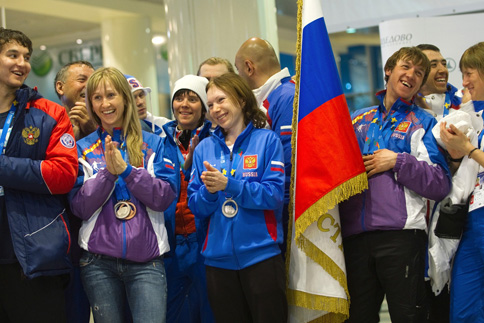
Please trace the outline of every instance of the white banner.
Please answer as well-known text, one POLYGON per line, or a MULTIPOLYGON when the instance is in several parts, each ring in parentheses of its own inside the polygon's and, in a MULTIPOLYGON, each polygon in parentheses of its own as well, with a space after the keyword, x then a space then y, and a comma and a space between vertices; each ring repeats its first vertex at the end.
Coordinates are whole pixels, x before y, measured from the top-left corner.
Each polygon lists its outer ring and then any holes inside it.
POLYGON ((416 18, 387 21, 379 24, 383 67, 388 58, 396 51, 402 47, 415 46, 421 44, 432 44, 438 47, 441 51, 442 56, 447 59, 449 72, 449 82, 457 88, 462 88, 462 77, 459 67, 459 61, 464 51, 471 46, 479 42, 484 40, 480 32, 484 27, 484 14, 470 14, 468 15, 461 15, 441 17, 416 18))
POLYGON ((319 217, 318 221, 311 224, 304 233, 304 251, 297 246, 294 240, 294 225, 293 227, 290 254, 288 297, 289 301, 289 322, 294 323, 309 322, 332 312, 334 323, 344 320, 343 312, 347 311, 347 290, 343 249, 338 206, 319 217), (328 311, 320 310, 327 307, 328 311))

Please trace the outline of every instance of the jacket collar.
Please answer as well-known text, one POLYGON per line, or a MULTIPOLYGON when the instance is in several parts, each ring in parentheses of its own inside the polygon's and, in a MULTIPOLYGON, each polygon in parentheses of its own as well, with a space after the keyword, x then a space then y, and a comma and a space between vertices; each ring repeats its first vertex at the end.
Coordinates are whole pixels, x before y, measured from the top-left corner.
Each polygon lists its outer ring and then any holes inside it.
POLYGON ((23 108, 27 108, 30 107, 29 102, 35 100, 40 99, 43 97, 37 92, 37 88, 33 89, 24 84, 15 92, 15 99, 18 103, 18 108, 17 113, 19 113, 23 108))
MULTIPOLYGON (((398 98, 393 105, 388 111, 388 113, 402 109, 408 110, 413 109, 411 108, 415 106, 412 100, 411 102, 401 99, 403 98, 398 98)), ((384 100, 387 90, 383 90, 376 93, 376 98, 380 101, 379 108, 380 112, 387 114, 387 111, 385 106, 384 105, 384 100)))
MULTIPOLYGON (((245 139, 247 137, 248 137, 254 128, 254 127, 251 121, 249 123, 239 136, 237 138, 235 143, 234 144, 234 149, 240 145, 245 139)), ((224 143, 225 143, 225 136, 222 131, 222 129, 219 125, 215 130, 213 134, 213 136, 224 143)))
MULTIPOLYGON (((171 139, 168 139, 174 142, 174 136, 176 132, 177 122, 178 121, 174 120, 163 125, 163 129, 165 132, 167 134, 165 135, 171 139)), ((198 128, 193 130, 191 134, 196 133, 197 129, 201 129, 199 133, 199 138, 202 139, 208 136, 210 132, 211 127, 211 123, 207 120, 205 120, 203 125, 202 126, 198 128)))

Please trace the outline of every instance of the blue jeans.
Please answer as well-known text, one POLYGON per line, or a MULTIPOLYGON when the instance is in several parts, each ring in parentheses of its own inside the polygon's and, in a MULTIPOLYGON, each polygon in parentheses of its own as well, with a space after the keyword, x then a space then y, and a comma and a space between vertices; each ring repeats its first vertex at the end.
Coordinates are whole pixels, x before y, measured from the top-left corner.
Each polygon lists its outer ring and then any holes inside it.
POLYGON ((123 307, 126 298, 128 301, 134 323, 141 322, 146 323, 166 321, 166 310, 167 288, 163 257, 159 257, 145 263, 141 263, 90 253, 85 251, 80 260, 81 274, 82 281, 92 309, 95 323, 111 322, 116 323, 124 322, 125 311, 123 307))

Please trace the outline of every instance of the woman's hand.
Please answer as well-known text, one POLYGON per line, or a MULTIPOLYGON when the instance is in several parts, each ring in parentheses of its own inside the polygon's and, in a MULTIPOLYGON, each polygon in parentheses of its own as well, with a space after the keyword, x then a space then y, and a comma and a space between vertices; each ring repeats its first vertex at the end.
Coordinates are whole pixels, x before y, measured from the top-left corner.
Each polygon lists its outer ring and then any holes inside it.
POLYGON ((105 152, 106 166, 109 172, 114 175, 118 175, 124 172, 127 167, 127 165, 122 156, 120 151, 117 148, 112 140, 111 136, 107 135, 105 139, 105 152))
POLYGON ((185 160, 184 165, 184 170, 186 170, 190 169, 191 165, 192 165, 194 149, 195 149, 199 142, 199 138, 198 135, 194 135, 190 141, 189 152, 185 160))
POLYGON ((446 122, 441 122, 440 129, 440 136, 443 143, 445 143, 447 151, 452 158, 457 159, 461 158, 468 154, 474 148, 470 142, 469 138, 452 124, 447 129, 446 122))
POLYGON ((470 93, 468 89, 466 88, 465 87, 462 91, 463 96, 462 97, 462 104, 464 104, 472 100, 471 94, 470 93))
POLYGON ((219 191, 223 191, 226 187, 228 182, 228 178, 223 175, 220 171, 210 165, 210 163, 206 161, 203 163, 207 170, 202 172, 201 179, 204 184, 209 192, 213 194, 219 191))

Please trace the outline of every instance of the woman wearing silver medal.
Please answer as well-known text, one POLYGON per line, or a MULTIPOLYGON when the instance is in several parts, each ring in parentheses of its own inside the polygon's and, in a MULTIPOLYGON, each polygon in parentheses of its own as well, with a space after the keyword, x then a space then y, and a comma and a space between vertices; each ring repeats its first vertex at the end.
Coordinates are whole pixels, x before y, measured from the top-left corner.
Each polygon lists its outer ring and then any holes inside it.
POLYGON ((130 87, 122 73, 114 68, 100 68, 89 78, 86 88, 87 110, 100 128, 77 143, 80 164, 78 181, 70 195, 71 211, 83 220, 79 236, 79 244, 84 251, 80 261, 82 281, 96 322, 123 322, 125 314, 124 303, 127 298, 134 322, 165 322, 166 312, 166 282, 163 256, 169 249, 163 213, 175 198, 174 179, 175 173, 171 156, 164 155, 161 137, 142 131, 130 87))
POLYGON ((217 322, 285 322, 287 318, 287 305, 285 293, 285 270, 279 246, 282 241, 282 214, 284 191, 284 161, 282 144, 274 132, 264 129, 266 118, 263 112, 258 108, 256 100, 250 88, 240 76, 230 73, 212 79, 207 86, 208 107, 210 115, 219 125, 212 136, 199 143, 195 150, 193 160, 193 168, 188 188, 190 208, 197 218, 209 219, 209 230, 201 251, 205 258, 207 285, 209 300, 217 322))

